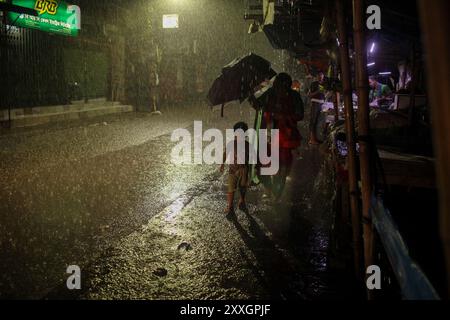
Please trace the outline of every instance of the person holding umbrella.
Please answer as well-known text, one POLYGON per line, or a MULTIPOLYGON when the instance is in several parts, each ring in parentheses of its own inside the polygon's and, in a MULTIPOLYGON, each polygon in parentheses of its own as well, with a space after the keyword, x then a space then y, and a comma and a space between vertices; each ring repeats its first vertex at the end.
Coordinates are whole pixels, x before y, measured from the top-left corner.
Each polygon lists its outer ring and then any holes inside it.
POLYGON ((263 183, 266 188, 268 196, 273 195, 277 200, 281 197, 293 160, 292 151, 299 147, 302 139, 296 124, 304 118, 304 106, 300 94, 292 89, 292 78, 286 73, 277 74, 271 67, 270 62, 256 54, 250 53, 249 55, 236 59, 222 69, 222 73, 213 83, 208 93, 209 106, 221 105, 223 114, 225 103, 238 100, 242 102, 248 100, 258 112, 255 122, 255 129, 279 129, 279 145, 273 147, 278 147, 280 158, 280 170, 276 176, 263 176, 258 172, 261 167, 252 165, 251 170, 251 181, 255 184, 263 183), (256 94, 255 90, 269 79, 273 79, 273 86, 267 85, 256 94), (258 100, 255 95, 259 96, 258 100))
POLYGON ((280 169, 277 175, 273 176, 261 176, 260 179, 266 189, 265 197, 274 197, 277 201, 281 197, 284 189, 287 177, 289 175, 293 161, 293 150, 297 149, 301 144, 302 138, 297 127, 298 122, 304 120, 304 105, 302 100, 300 94, 292 89, 292 79, 287 73, 280 73, 274 79, 272 88, 268 89, 258 100, 253 94, 249 99, 250 102, 256 110, 262 112, 262 117, 261 124, 257 126, 257 129, 266 129, 269 131, 273 129, 279 129, 279 137, 278 141, 279 145, 280 165, 280 169))

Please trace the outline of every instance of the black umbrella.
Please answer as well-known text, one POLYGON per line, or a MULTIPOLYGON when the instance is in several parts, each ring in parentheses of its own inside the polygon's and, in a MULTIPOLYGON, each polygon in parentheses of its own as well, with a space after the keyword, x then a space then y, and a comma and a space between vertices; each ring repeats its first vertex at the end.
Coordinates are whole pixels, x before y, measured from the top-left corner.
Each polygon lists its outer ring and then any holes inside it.
POLYGON ((222 73, 214 82, 208 94, 208 98, 210 106, 223 105, 229 102, 237 100, 241 102, 248 98, 252 94, 254 89, 267 79, 274 77, 276 73, 271 67, 270 62, 256 54, 250 53, 249 55, 235 60, 223 68, 222 73))

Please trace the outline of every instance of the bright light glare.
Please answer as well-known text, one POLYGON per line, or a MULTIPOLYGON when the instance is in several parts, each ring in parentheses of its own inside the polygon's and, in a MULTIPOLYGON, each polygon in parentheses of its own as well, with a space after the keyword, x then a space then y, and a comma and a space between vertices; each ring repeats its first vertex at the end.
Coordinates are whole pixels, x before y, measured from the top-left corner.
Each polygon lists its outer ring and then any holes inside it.
POLYGON ((389 72, 380 72, 379 75, 390 75, 393 73, 389 72))
POLYGON ((373 53, 375 49, 376 45, 375 43, 372 43, 371 50, 370 48, 370 53, 373 53))
POLYGON ((373 62, 366 65, 369 67, 375 66, 375 64, 377 63, 373 62))
POLYGON ((163 28, 166 29, 171 29, 178 28, 179 26, 179 15, 177 14, 171 14, 169 15, 163 15, 163 28))

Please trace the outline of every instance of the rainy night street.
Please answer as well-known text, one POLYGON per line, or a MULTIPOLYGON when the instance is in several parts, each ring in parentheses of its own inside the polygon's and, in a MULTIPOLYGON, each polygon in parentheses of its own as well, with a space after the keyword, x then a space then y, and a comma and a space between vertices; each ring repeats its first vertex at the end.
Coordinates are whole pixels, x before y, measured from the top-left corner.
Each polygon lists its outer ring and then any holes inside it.
POLYGON ((291 319, 282 313, 308 314, 302 307, 310 304, 316 317, 323 311, 335 312, 337 308, 318 308, 314 302, 338 302, 342 310, 342 302, 420 300, 446 300, 450 295, 450 163, 448 65, 449 1, 445 0, 94 0, 0 0, 0 301, 39 301, 47 303, 128 302, 152 307, 149 314, 164 312, 164 319, 231 318, 291 319))
POLYGON ((319 149, 306 146, 300 149, 288 188, 280 205, 262 199, 257 186, 249 191, 249 214, 237 211, 236 218, 230 221, 225 218, 225 176, 220 174, 216 166, 174 166, 170 161, 172 129, 193 127, 193 120, 202 120, 205 126, 223 129, 241 118, 251 121, 255 112, 246 104, 229 107, 223 119, 218 111, 205 111, 206 106, 190 107, 190 113, 183 110, 170 110, 159 116, 141 113, 105 117, 87 122, 10 131, 0 136, 2 146, 0 194, 1 230, 0 292, 4 298, 23 298, 134 299, 237 299, 245 298, 304 299, 338 298, 343 279, 327 272, 327 255, 332 218, 331 209, 332 195, 324 162, 319 149), (82 290, 75 294, 66 289, 66 267, 77 264, 82 270, 82 290))

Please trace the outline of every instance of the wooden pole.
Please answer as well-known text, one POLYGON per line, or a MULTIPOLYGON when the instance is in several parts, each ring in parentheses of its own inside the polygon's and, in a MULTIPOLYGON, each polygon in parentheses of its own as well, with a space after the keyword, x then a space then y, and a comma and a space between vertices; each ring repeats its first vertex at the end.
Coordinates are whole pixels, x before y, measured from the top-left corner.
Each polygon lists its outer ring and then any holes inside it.
POLYGON ((450 134, 450 96, 449 91, 450 85, 450 81, 449 77, 450 73, 450 45, 448 39, 450 32, 450 20, 447 13, 450 12, 450 2, 447 0, 436 0, 430 1, 420 0, 419 3, 423 36, 426 54, 428 75, 428 93, 431 104, 431 113, 433 122, 432 126, 434 133, 434 145, 437 159, 436 168, 439 191, 440 211, 440 231, 447 265, 448 297, 450 297, 450 134))
MULTIPOLYGON (((367 60, 367 47, 365 33, 365 0, 353 0, 354 36, 357 85, 358 101, 358 130, 360 149, 360 163, 361 179, 363 228, 364 246, 364 256, 366 269, 373 264, 373 228, 370 216, 371 199, 373 190, 373 178, 371 174, 371 162, 370 127, 369 92, 368 83, 367 60)), ((372 298, 369 291, 369 299, 372 298)))
POLYGON ((339 49, 341 68, 341 79, 343 86, 343 95, 345 114, 345 122, 348 152, 349 191, 350 197, 350 204, 352 227, 354 254, 354 266, 357 277, 361 279, 362 271, 361 267, 362 247, 360 205, 360 201, 357 170, 357 157, 355 135, 354 112, 352 95, 353 93, 349 55, 348 32, 345 17, 345 4, 344 0, 340 0, 336 1, 337 23, 339 38, 339 49))

